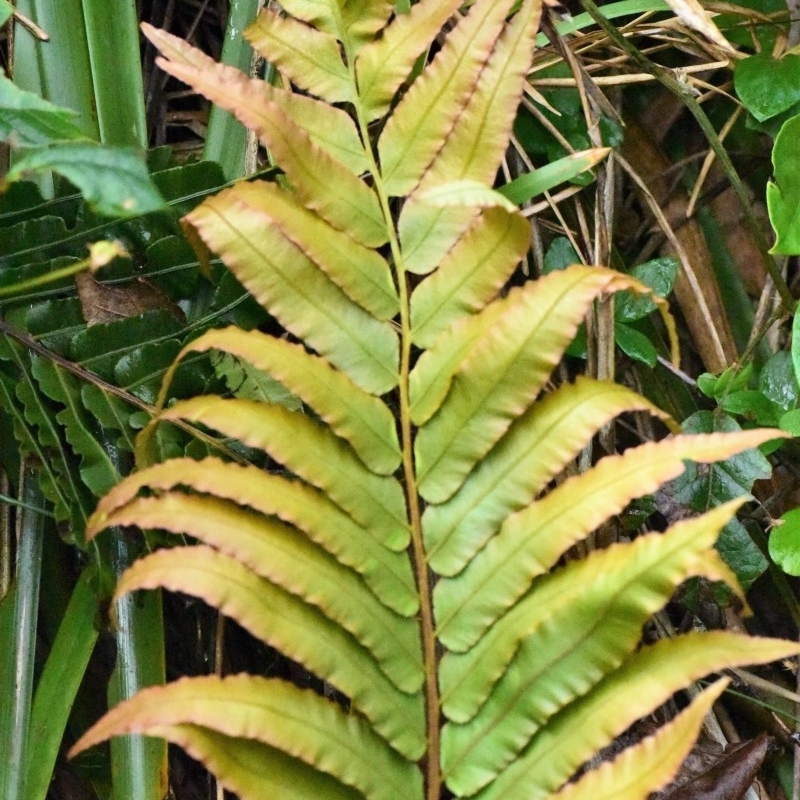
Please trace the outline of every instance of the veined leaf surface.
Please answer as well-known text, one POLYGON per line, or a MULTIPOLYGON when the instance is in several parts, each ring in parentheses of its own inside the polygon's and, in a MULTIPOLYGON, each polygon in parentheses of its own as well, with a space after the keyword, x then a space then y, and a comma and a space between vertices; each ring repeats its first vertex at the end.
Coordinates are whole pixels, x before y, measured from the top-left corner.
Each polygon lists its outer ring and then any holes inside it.
POLYGON ((398 338, 391 325, 377 320, 351 301, 290 239, 273 226, 269 206, 256 184, 239 184, 206 202, 187 217, 189 221, 210 248, 220 253, 225 263, 260 302, 289 330, 350 375, 354 382, 368 392, 383 395, 397 384, 398 338))
POLYGON ((341 58, 339 47, 335 37, 289 17, 280 16, 278 12, 266 7, 254 23, 245 31, 245 37, 257 51, 263 55, 269 53, 268 58, 300 88, 331 103, 354 100, 352 87, 347 69, 341 58))
POLYGON ((343 692, 397 751, 415 761, 424 751, 424 721, 421 695, 402 692, 387 678, 371 655, 354 638, 316 609, 257 575, 236 560, 204 545, 158 551, 140 560, 124 574, 117 587, 117 597, 138 589, 166 588, 203 599, 234 619, 253 635, 276 647, 343 692))
MULTIPOLYGON (((224 329, 209 331, 188 344, 180 354, 179 359, 189 352, 201 352, 213 348, 237 355, 273 376, 305 402, 327 422, 335 433, 348 441, 367 466, 379 474, 391 475, 399 466, 401 454, 393 417, 382 401, 360 390, 342 374, 330 368, 326 361, 308 354, 302 347, 255 331, 245 332, 235 326, 224 329)), ((163 379, 166 388, 177 365, 177 361, 163 379)))
POLYGON ((164 411, 157 420, 164 421, 179 419, 194 422, 200 422, 249 445, 263 450, 300 477, 322 489, 380 542, 391 549, 402 550, 409 544, 409 534, 404 498, 400 484, 392 477, 380 476, 368 471, 345 442, 303 414, 289 411, 283 407, 267 405, 252 401, 228 399, 210 396, 178 402, 164 411))
POLYGON ((442 576, 451 577, 459 572, 498 529, 510 513, 520 510, 537 496, 546 485, 580 450, 600 428, 615 416, 626 411, 646 411, 663 418, 663 414, 641 396, 619 385, 579 377, 574 385, 563 386, 546 396, 515 421, 505 436, 469 476, 457 493, 444 504, 427 506, 421 518, 430 565, 442 576))
POLYGON ((234 558, 257 574, 314 606, 349 632, 373 654, 389 678, 403 691, 413 693, 420 688, 423 676, 418 626, 408 618, 399 616, 382 604, 374 603, 374 596, 356 573, 344 567, 290 526, 274 518, 257 514, 224 500, 175 492, 134 500, 110 515, 106 521, 107 526, 124 526, 136 522, 151 528, 187 534, 234 558))
POLYGON ((412 85, 390 118, 378 142, 382 178, 388 193, 393 196, 408 195, 422 178, 441 147, 442 132, 451 130, 473 93, 504 25, 505 19, 513 4, 513 0, 478 0, 467 15, 448 36, 444 46, 427 70, 412 85))
POLYGON ((265 144, 270 140, 271 112, 268 104, 275 103, 298 128, 306 132, 313 143, 357 175, 368 170, 368 160, 352 119, 343 110, 307 96, 280 89, 260 79, 251 79, 232 67, 216 63, 204 53, 172 34, 143 23, 142 31, 163 55, 156 63, 163 69, 196 89, 222 108, 232 113, 245 125, 253 129, 265 144))
POLYGON ((744 433, 739 441, 713 434, 702 437, 675 437, 629 450, 621 456, 609 456, 590 471, 569 479, 540 500, 507 518, 498 533, 459 576, 439 582, 434 596, 440 635, 449 648, 460 651, 471 646, 499 615, 527 591, 534 578, 550 569, 565 551, 612 515, 622 510, 632 498, 643 496, 665 481, 683 472, 689 449, 694 459, 713 461, 725 459, 733 453, 774 438, 774 431, 755 430, 744 433), (457 636, 447 632, 451 625, 457 636))
POLYGON ((171 490, 179 486, 232 501, 268 515, 273 515, 296 527, 347 566, 359 573, 378 598, 389 608, 404 616, 413 616, 418 612, 419 603, 407 555, 393 551, 377 541, 321 492, 303 482, 267 473, 253 466, 228 463, 215 458, 207 458, 200 461, 189 459, 174 459, 168 462, 157 464, 128 476, 102 499, 87 526, 87 537, 91 538, 110 524, 109 517, 136 497, 141 489, 171 490))
POLYGON ((81 745, 87 746, 119 733, 147 733, 151 728, 176 725, 200 726, 230 736, 240 736, 274 746, 378 800, 395 800, 399 797, 422 799, 422 782, 419 770, 388 747, 360 717, 346 714, 334 703, 320 697, 311 691, 299 689, 283 681, 243 675, 223 677, 209 676, 183 679, 164 687, 151 687, 117 707, 84 735, 81 745))

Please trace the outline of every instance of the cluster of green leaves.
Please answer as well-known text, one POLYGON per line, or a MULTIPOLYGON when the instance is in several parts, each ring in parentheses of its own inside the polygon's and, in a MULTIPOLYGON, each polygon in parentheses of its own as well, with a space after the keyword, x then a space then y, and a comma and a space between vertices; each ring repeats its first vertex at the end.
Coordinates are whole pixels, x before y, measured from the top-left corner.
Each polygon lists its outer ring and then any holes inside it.
POLYGON ((570 784, 577 769, 640 717, 704 674, 736 664, 768 661, 798 651, 794 644, 727 633, 690 634, 639 648, 642 626, 691 575, 737 583, 712 546, 738 502, 560 566, 564 554, 627 504, 683 472, 685 459, 717 462, 772 438, 772 431, 679 435, 608 457, 581 475, 555 480, 600 429, 619 413, 641 411, 664 417, 652 404, 625 388, 587 378, 543 394, 546 383, 596 299, 612 291, 651 294, 633 278, 599 267, 573 266, 532 282, 511 279, 530 241, 528 223, 504 194, 491 188, 506 149, 537 31, 540 7, 534 0, 479 0, 463 15, 458 0, 422 0, 403 15, 387 0, 361 2, 283 0, 286 15, 266 9, 248 32, 249 41, 300 93, 248 79, 161 31, 145 30, 162 53, 161 66, 252 126, 285 176, 280 182, 241 182, 189 212, 184 227, 199 244, 215 253, 284 330, 274 335, 232 327, 208 332, 184 346, 163 383, 158 415, 137 438, 138 471, 108 492, 90 521, 88 536, 127 524, 189 535, 201 543, 153 552, 124 573, 115 596, 159 586, 205 599, 333 688, 333 698, 272 678, 207 676, 149 689, 117 707, 83 736, 74 753, 120 733, 145 733, 179 743, 241 797, 440 800, 446 793, 481 799, 644 797, 670 780, 724 682, 713 684, 661 731, 570 784), (172 379, 184 360, 211 350, 267 373, 303 405, 295 410, 256 385, 249 399, 203 396, 166 405, 172 379), (268 455, 281 468, 273 472, 215 457, 159 461, 158 432, 173 423, 197 424, 268 455), (436 40, 436 56, 420 60, 436 40))
POLYGON ((739 99, 759 128, 770 134, 774 140, 772 155, 774 180, 767 185, 767 201, 770 219, 777 238, 771 252, 782 255, 795 255, 800 253, 800 227, 797 222, 796 211, 800 195, 797 188, 800 183, 800 151, 798 145, 800 130, 800 93, 798 81, 800 74, 800 56, 790 52, 779 58, 762 51, 737 63, 734 73, 734 85, 739 99))
MULTIPOLYGON (((652 337, 652 326, 647 325, 647 321, 658 306, 651 297, 639 295, 626 289, 615 296, 614 323, 614 336, 616 345, 630 358, 649 367, 656 366, 659 353, 652 337)), ((649 288, 655 297, 666 298, 671 294, 678 270, 677 260, 668 257, 654 259, 635 266, 630 271, 630 275, 643 285, 649 288)), ((558 236, 550 246, 544 258, 544 274, 566 268, 580 260, 568 239, 558 236)), ((582 325, 575 340, 567 350, 568 355, 587 358, 586 326, 582 325)))

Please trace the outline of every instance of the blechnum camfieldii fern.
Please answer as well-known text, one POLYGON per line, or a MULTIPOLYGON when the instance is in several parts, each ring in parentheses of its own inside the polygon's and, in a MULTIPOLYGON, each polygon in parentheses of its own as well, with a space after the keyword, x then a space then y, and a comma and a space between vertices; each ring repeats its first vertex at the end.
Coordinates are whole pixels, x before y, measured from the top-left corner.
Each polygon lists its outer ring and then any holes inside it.
POLYGON ((204 333, 179 354, 225 351, 267 372, 303 401, 306 413, 263 402, 204 396, 164 406, 172 373, 166 376, 158 415, 139 437, 137 471, 103 498, 87 532, 128 525, 187 534, 201 543, 153 552, 122 576, 116 594, 160 586, 202 598, 337 690, 341 703, 274 678, 207 676, 149 689, 113 710, 79 740, 75 753, 113 735, 135 732, 164 737, 183 746, 244 800, 267 797, 393 800, 643 797, 670 781, 724 682, 716 682, 657 734, 569 784, 577 769, 636 720, 705 674, 736 664, 768 661, 798 652, 794 644, 726 633, 689 634, 638 649, 642 626, 688 576, 736 582, 712 546, 736 504, 559 566, 564 553, 628 503, 682 472, 682 460, 717 461, 776 435, 772 432, 673 437, 605 458, 585 473, 551 484, 601 427, 623 411, 659 411, 626 388, 585 378, 542 395, 547 380, 596 298, 621 289, 643 290, 628 277, 600 267, 579 266, 504 290, 529 245, 528 222, 494 185, 529 66, 541 8, 535 0, 479 0, 460 14, 460 0, 422 0, 403 15, 387 0, 283 0, 283 11, 267 8, 247 33, 252 45, 281 72, 284 88, 267 85, 219 65, 168 33, 145 29, 162 54, 161 67, 253 127, 284 176, 279 182, 242 182, 200 205, 184 219, 189 236, 219 257, 290 336, 286 338, 232 328, 204 333), (281 473, 212 459, 152 463, 150 443, 157 425, 178 421, 203 425, 267 453, 281 473))

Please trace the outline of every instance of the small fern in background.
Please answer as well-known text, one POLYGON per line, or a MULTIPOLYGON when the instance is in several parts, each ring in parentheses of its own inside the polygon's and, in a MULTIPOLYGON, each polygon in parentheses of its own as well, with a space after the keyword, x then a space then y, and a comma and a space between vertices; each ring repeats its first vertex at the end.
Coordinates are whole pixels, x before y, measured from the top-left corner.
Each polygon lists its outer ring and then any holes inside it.
POLYGON ((724 682, 715 683, 652 737, 570 784, 578 768, 638 719, 707 673, 738 664, 770 661, 799 651, 793 644, 726 633, 690 634, 638 648, 643 625, 691 575, 736 583, 712 546, 737 504, 561 565, 564 554, 627 504, 682 472, 684 459, 712 462, 767 441, 775 432, 676 436, 608 457, 583 474, 551 484, 600 429, 621 412, 658 410, 628 389, 586 378, 543 394, 549 376, 597 298, 620 289, 643 291, 634 280, 604 268, 578 266, 502 291, 528 248, 529 224, 492 185, 504 154, 533 47, 541 7, 532 0, 481 0, 459 15, 460 0, 423 0, 401 15, 385 0, 284 0, 285 15, 266 9, 248 32, 249 41, 300 93, 267 85, 214 62, 178 39, 149 28, 145 32, 163 54, 161 66, 252 127, 285 175, 279 183, 243 182, 206 201, 184 219, 191 238, 218 256, 290 336, 283 338, 232 328, 204 333, 180 353, 223 352, 270 375, 305 405, 303 411, 258 399, 199 397, 163 408, 137 441, 139 470, 102 499, 88 532, 128 525, 188 534, 201 544, 158 551, 135 564, 120 580, 117 595, 158 586, 200 597, 337 690, 342 703, 279 680, 245 675, 186 679, 144 692, 110 712, 80 740, 75 753, 114 735, 136 732, 165 738, 184 747, 241 797, 439 800, 448 796, 507 799, 644 797, 671 780, 724 682), (149 444, 157 425, 183 421, 204 426, 265 452, 283 468, 278 474, 213 458, 152 463, 149 444), (437 52, 423 68, 417 65, 430 47, 437 52))

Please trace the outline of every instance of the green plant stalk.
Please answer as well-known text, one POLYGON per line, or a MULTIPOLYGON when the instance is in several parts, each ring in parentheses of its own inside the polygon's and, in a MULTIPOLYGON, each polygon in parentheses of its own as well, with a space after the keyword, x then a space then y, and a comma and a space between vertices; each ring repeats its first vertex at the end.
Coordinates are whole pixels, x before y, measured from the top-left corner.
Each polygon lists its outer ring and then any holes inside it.
POLYGON ((768 246, 762 230, 752 211, 751 201, 744 185, 715 129, 698 102, 688 91, 686 87, 671 75, 669 70, 651 61, 608 21, 593 0, 582 0, 582 5, 613 43, 630 56, 643 70, 652 75, 669 91, 677 96, 695 118, 730 182, 740 202, 746 223, 760 251, 764 268, 774 282, 786 312, 791 313, 794 309, 796 303, 786 283, 768 251, 768 246))
POLYGON ((82 0, 86 40, 100 139, 103 144, 146 148, 148 142, 139 43, 138 20, 135 0, 116 0, 113 4, 105 0, 82 0))
MULTIPOLYGON (((165 683, 165 661, 161 592, 148 593, 139 597, 129 595, 116 600, 112 610, 117 656, 108 689, 109 708, 136 694, 145 687, 165 683)), ((119 737, 111 743, 111 764, 114 798, 135 798, 139 800, 162 800, 166 793, 167 761, 167 749, 165 741, 139 736, 119 737)), ((110 530, 103 550, 104 562, 110 563, 115 580, 141 555, 141 547, 129 539, 126 531, 116 528, 110 530)), ((127 472, 126 465, 117 457, 117 468, 121 475, 127 472)), ((104 444, 110 453, 116 452, 109 438, 104 444)))
MULTIPOLYGON (((248 131, 233 115, 213 104, 210 112, 203 159, 219 162, 226 180, 233 180, 245 176, 245 161, 248 131)), ((252 48, 242 35, 244 28, 252 22, 259 8, 263 4, 262 0, 238 0, 230 3, 229 14, 221 56, 221 63, 235 67, 246 74, 250 73, 253 56, 252 48)))
POLYGON ((61 268, 15 284, 2 287, 0 287, 0 297, 6 297, 15 295, 45 286, 56 281, 75 275, 90 269, 91 265, 90 259, 86 259, 66 266, 61 268))
MULTIPOLYGON (((382 181, 380 169, 371 146, 366 146, 366 150, 389 237, 400 303, 401 354, 399 388, 402 457, 405 490, 411 526, 412 560, 420 603, 420 622, 425 674, 425 690, 428 743, 426 758, 426 795, 429 800, 439 800, 441 791, 440 754, 440 704, 435 626, 432 607, 431 580, 422 535, 421 512, 414 463, 413 436, 410 414, 409 378, 411 369, 411 336, 410 307, 406 272, 395 229, 388 196, 382 181)), ((362 141, 370 143, 368 125, 358 102, 356 108, 357 119, 362 141)), ((357 86, 352 66, 353 59, 348 58, 353 86, 357 86)))
MULTIPOLYGON (((4 601, 10 604, 10 610, 0 627, 0 633, 8 635, 8 640, 2 643, 5 657, 2 672, 4 690, 0 710, 0 750, 3 754, 0 764, 0 795, 6 800, 28 800, 29 796, 25 784, 29 761, 38 755, 28 746, 34 678, 37 617, 38 613, 43 535, 46 518, 26 508, 20 514, 16 578, 14 587, 4 601)), ((34 508, 44 502, 34 471, 25 468, 22 475, 22 487, 23 503, 34 508)))
POLYGON ((98 636, 95 618, 98 611, 96 591, 96 571, 91 567, 84 570, 79 578, 51 649, 35 694, 30 727, 29 750, 35 757, 29 758, 26 787, 26 800, 45 800, 69 715, 98 636))
MULTIPOLYGON (((399 298, 400 312, 400 335, 401 341, 399 391, 402 459, 405 491, 411 527, 412 560, 420 604, 419 613, 425 675, 425 701, 428 744, 424 768, 426 774, 425 789, 427 800, 439 800, 441 791, 440 754, 440 700, 438 682, 438 663, 431 591, 431 576, 428 566, 422 535, 421 512, 414 463, 413 436, 410 411, 409 379, 411 368, 411 337, 410 306, 406 272, 390 206, 389 198, 383 183, 380 169, 372 147, 368 123, 359 102, 355 102, 355 108, 358 127, 365 149, 388 233, 399 298)), ((357 97, 357 87, 352 46, 346 41, 344 45, 353 92, 357 97)))

